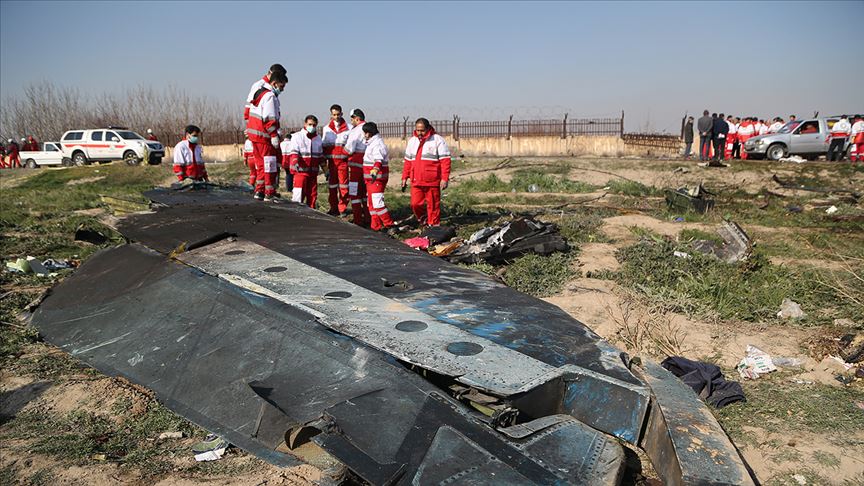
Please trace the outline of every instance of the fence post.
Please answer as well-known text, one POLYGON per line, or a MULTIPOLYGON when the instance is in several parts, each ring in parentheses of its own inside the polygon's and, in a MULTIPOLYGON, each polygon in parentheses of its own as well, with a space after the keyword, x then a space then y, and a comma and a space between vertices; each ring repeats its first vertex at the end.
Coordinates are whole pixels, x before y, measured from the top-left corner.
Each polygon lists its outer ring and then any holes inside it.
POLYGON ((620 125, 619 132, 619 137, 623 139, 624 127, 624 110, 622 110, 621 113, 620 125))
POLYGON ((509 140, 511 139, 512 131, 512 125, 513 115, 510 115, 509 118, 507 128, 507 135, 506 139, 509 140))
POLYGON ((453 121, 453 136, 455 141, 459 141, 459 120, 458 115, 454 114, 453 121))
POLYGON ((563 119, 561 139, 566 139, 567 137, 567 123, 568 113, 565 113, 565 114, 563 119))
POLYGON ((403 117, 403 124, 402 139, 403 141, 407 139, 407 127, 408 117, 406 116, 407 117, 403 117))

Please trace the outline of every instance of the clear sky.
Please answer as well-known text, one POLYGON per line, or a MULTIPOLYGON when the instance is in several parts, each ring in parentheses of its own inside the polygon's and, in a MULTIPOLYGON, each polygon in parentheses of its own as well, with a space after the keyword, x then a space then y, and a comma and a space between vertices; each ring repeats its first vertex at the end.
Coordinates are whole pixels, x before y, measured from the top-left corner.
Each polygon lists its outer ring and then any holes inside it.
POLYGON ((47 2, 0 1, 0 99, 18 94, 25 84, 46 79, 96 95, 142 84, 160 88, 171 84, 237 104, 239 113, 251 83, 276 61, 288 69, 289 85, 282 97, 284 118, 295 119, 308 112, 325 115, 331 103, 364 108, 369 119, 400 119, 402 115, 441 118, 457 113, 465 119, 502 119, 512 113, 521 118, 572 116, 611 116, 625 109, 627 129, 677 130, 682 113, 708 110, 763 116, 864 111, 864 68, 861 35, 864 1, 832 2, 527 2, 512 1, 460 2, 163 2, 159 1, 47 2))

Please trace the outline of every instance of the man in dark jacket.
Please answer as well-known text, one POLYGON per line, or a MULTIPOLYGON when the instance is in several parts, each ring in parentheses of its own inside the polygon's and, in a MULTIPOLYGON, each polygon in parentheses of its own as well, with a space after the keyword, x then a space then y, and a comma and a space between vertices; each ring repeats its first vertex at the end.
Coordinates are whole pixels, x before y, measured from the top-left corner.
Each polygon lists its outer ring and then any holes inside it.
POLYGON ((685 145, 685 148, 683 156, 686 158, 690 158, 691 154, 692 146, 694 139, 694 120, 692 116, 688 116, 685 124, 683 130, 683 137, 685 145))
POLYGON ((704 109, 703 116, 697 121, 697 127, 700 137, 700 160, 704 161, 708 159, 710 150, 712 136, 713 120, 709 115, 709 111, 704 109))
POLYGON ((713 119, 712 133, 712 137, 714 148, 714 155, 713 160, 719 161, 724 160, 726 136, 729 130, 728 124, 725 120, 725 115, 721 113, 719 116, 713 119))

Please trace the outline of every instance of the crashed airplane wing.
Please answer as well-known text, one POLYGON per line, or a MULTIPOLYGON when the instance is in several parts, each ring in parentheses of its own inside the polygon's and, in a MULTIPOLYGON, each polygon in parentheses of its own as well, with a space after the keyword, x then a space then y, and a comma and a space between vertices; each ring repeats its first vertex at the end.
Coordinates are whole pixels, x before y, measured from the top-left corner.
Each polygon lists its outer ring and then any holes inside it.
POLYGON ((169 408, 270 463, 286 466, 305 461, 301 446, 312 443, 343 466, 333 479, 351 476, 373 484, 619 484, 624 471, 624 442, 644 449, 667 484, 753 484, 744 465, 718 423, 691 390, 657 365, 633 366, 627 356, 555 306, 516 291, 484 275, 415 251, 402 244, 295 204, 264 205, 237 191, 214 188, 189 191, 156 190, 148 194, 159 210, 123 219, 119 229, 132 243, 98 253, 54 290, 33 316, 46 339, 107 374, 123 376, 153 390, 169 408))

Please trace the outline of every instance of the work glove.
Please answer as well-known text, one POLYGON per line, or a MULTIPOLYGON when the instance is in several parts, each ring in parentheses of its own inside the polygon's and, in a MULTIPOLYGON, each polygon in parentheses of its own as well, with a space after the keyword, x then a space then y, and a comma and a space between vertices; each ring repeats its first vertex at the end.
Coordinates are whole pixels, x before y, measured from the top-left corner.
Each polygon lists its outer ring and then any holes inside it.
POLYGON ((279 138, 278 136, 275 136, 271 137, 271 144, 274 148, 279 149, 280 143, 279 138))
POLYGON ((372 169, 370 172, 371 177, 374 182, 377 178, 379 171, 376 169, 372 169))
POLYGON ((401 192, 405 192, 408 186, 408 181, 407 179, 402 181, 401 190, 401 192))
POLYGON ((441 191, 445 190, 449 186, 449 182, 446 180, 442 180, 440 184, 440 189, 441 191))

